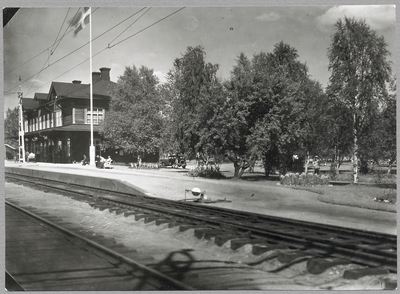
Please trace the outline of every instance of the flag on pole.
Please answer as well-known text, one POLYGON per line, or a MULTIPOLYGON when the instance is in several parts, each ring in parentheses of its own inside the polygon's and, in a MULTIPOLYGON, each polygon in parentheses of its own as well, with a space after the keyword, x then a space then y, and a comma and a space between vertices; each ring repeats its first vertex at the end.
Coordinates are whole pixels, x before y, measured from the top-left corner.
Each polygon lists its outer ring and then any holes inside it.
POLYGON ((75 28, 74 33, 74 38, 89 22, 89 18, 90 12, 91 12, 89 7, 84 7, 83 10, 83 12, 80 8, 78 12, 70 21, 70 26, 75 28))

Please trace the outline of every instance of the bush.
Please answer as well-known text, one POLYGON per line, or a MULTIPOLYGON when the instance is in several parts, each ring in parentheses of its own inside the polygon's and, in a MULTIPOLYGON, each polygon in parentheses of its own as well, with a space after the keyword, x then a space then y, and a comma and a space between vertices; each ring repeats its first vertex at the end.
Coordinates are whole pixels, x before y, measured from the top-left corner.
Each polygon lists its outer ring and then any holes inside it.
POLYGON ((383 194, 382 196, 375 198, 374 197, 374 201, 380 201, 393 203, 397 203, 397 190, 395 189, 386 189, 383 194))
POLYGON ((225 178, 225 174, 224 176, 221 171, 219 166, 197 166, 199 167, 192 168, 187 174, 188 176, 195 177, 215 178, 225 178))
POLYGON ((330 175, 333 180, 336 180, 338 175, 338 171, 336 167, 337 165, 337 163, 336 162, 332 162, 330 166, 330 175))
POLYGON ((314 186, 329 185, 330 183, 330 177, 328 176, 315 174, 295 173, 288 173, 285 175, 281 175, 280 177, 280 181, 281 185, 290 186, 314 186))

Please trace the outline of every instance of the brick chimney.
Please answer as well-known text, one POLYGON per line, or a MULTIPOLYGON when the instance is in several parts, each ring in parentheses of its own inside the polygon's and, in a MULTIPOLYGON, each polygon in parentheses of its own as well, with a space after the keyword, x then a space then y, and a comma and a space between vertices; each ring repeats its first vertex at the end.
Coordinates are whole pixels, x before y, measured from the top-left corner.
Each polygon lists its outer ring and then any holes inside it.
POLYGON ((106 67, 102 67, 101 69, 100 67, 101 76, 101 80, 110 81, 110 71, 111 69, 106 67))
POLYGON ((100 81, 101 79, 101 72, 92 72, 92 76, 93 84, 100 81))
POLYGON ((75 84, 81 84, 82 81, 78 80, 73 80, 72 83, 75 84))

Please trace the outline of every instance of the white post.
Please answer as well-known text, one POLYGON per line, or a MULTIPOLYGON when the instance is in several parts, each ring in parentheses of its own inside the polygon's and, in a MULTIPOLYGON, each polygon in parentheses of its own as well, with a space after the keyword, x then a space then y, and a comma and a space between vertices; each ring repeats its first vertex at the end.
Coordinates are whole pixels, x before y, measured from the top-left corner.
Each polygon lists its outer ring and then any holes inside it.
POLYGON ((90 159, 90 166, 95 166, 95 150, 93 134, 93 89, 92 68, 92 25, 91 10, 91 6, 89 9, 89 20, 90 40, 90 109, 91 113, 90 130, 90 159))
MULTIPOLYGON (((19 104, 19 162, 21 162, 21 155, 22 157, 22 163, 25 163, 25 154, 24 127, 23 113, 22 104, 22 100, 23 94, 21 90, 18 92, 19 104)), ((21 81, 21 78, 19 78, 19 81, 21 81)))

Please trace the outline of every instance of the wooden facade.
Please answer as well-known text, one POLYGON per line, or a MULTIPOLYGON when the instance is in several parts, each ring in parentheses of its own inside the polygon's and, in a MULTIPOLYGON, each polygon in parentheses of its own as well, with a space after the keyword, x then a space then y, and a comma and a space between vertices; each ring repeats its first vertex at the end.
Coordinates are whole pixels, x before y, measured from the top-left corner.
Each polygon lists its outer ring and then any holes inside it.
MULTIPOLYGON (((94 144, 96 148, 96 154, 105 157, 109 156, 117 162, 127 163, 136 161, 137 154, 126 153, 121 150, 101 150, 102 139, 99 132, 103 121, 109 109, 110 97, 109 90, 117 84, 110 81, 109 68, 101 68, 99 72, 93 72, 93 114, 90 108, 90 85, 75 80, 71 83, 53 82, 48 93, 35 93, 34 98, 23 98, 22 102, 24 114, 25 146, 25 152, 34 153, 37 162, 67 163, 80 162, 85 154, 89 160, 90 134, 90 122, 93 118, 93 126, 94 144)), ((158 160, 158 154, 144 156, 149 162, 158 160)))

